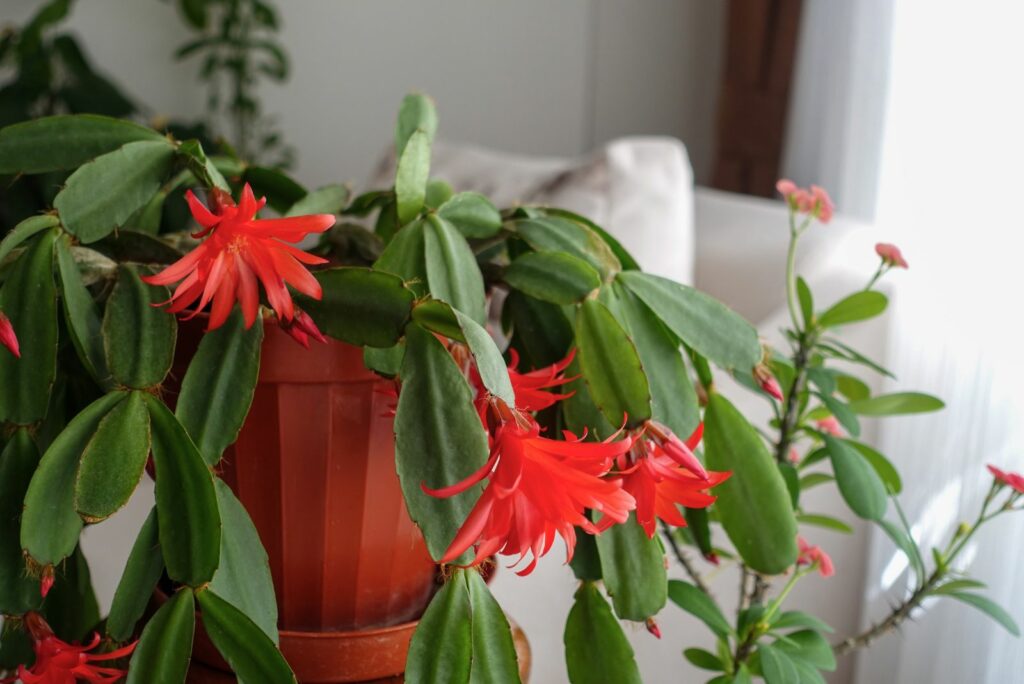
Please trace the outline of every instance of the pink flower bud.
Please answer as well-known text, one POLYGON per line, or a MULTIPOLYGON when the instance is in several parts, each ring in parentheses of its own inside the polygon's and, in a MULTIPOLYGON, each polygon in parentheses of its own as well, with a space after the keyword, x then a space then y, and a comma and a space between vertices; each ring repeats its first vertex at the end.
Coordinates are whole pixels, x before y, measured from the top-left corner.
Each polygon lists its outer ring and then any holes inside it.
POLYGON ((903 256, 900 249, 896 245, 889 243, 877 243, 875 246, 875 251, 885 264, 891 267, 896 267, 905 269, 909 268, 906 260, 903 256))
POLYGON ((754 370, 754 375, 758 382, 762 390, 772 397, 780 401, 784 399, 782 389, 778 381, 764 365, 758 365, 754 370))
POLYGON ((816 423, 819 429, 834 436, 842 436, 844 432, 838 420, 833 416, 828 416, 828 417, 817 420, 816 423))
POLYGON ((7 316, 0 312, 0 343, 4 346, 16 357, 20 357, 20 351, 18 339, 11 323, 7 316))
POLYGON ((53 565, 48 565, 43 568, 40 584, 40 593, 43 598, 45 598, 53 587, 55 580, 53 565))
POLYGON ((645 622, 645 626, 648 632, 655 636, 656 638, 661 639, 662 635, 659 627, 654 618, 648 617, 645 622))
POLYGON ((799 463, 801 459, 800 455, 796 448, 791 447, 788 455, 788 459, 791 463, 795 465, 799 463))
POLYGON ((828 223, 834 215, 834 205, 827 191, 816 185, 811 185, 811 195, 813 202, 812 210, 822 223, 828 223))
POLYGON ((782 195, 787 198, 798 190, 798 186, 793 181, 786 179, 780 179, 776 184, 776 190, 782 195))

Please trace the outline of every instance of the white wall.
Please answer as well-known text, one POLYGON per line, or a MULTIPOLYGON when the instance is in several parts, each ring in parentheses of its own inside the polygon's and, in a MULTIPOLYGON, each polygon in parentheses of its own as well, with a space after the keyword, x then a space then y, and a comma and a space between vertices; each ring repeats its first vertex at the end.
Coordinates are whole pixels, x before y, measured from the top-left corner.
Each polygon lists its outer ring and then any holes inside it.
MULTIPOLYGON (((443 137, 524 153, 578 155, 613 137, 635 133, 675 135, 688 144, 699 181, 709 177, 713 119, 724 25, 724 3, 695 0, 645 0, 642 4, 612 0, 517 0, 436 0, 432 3, 410 0, 294 0, 281 3, 283 39, 292 58, 293 78, 284 86, 268 85, 263 93, 266 110, 277 118, 298 153, 297 177, 309 185, 365 179, 391 138, 393 118, 402 95, 411 90, 423 90, 437 99, 443 137)), ((205 93, 193 82, 197 64, 173 62, 170 55, 189 36, 171 3, 154 0, 82 0, 75 6, 71 21, 97 65, 158 114, 191 117, 202 113, 205 93)), ((40 0, 3 0, 0 23, 21 22, 40 4, 40 0)))

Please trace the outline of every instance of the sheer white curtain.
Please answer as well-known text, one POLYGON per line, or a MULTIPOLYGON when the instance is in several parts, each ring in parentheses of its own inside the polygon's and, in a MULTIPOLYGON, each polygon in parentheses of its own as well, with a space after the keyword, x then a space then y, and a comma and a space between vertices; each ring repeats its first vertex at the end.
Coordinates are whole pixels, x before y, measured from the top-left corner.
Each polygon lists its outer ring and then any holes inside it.
MULTIPOLYGON (((972 518, 989 483, 984 463, 1024 469, 1024 223, 1019 202, 1024 188, 1024 4, 1002 0, 895 0, 892 5, 888 96, 884 107, 876 214, 877 226, 903 247, 912 269, 896 275, 889 362, 899 372, 899 388, 919 388, 946 398, 947 409, 934 415, 892 420, 883 427, 881 447, 900 465, 906 483, 903 501, 922 545, 939 544, 961 520, 972 518)), ((859 656, 856 681, 866 684, 882 682, 988 683, 1024 681, 1024 644, 974 609, 949 600, 925 606, 922 617, 859 656)), ((997 519, 966 553, 964 568, 990 585, 987 593, 1024 625, 1024 514, 997 519)), ((890 599, 905 591, 905 563, 882 534, 875 534, 868 568, 864 624, 885 615, 890 599)), ((864 180, 849 176, 843 190, 864 180)))

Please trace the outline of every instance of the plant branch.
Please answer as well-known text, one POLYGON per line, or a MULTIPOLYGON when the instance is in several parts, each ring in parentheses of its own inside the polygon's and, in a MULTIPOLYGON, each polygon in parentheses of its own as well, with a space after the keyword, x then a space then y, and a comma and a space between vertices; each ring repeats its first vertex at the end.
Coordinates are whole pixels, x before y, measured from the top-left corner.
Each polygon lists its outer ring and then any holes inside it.
POLYGON ((693 562, 686 554, 680 546, 672 534, 671 529, 662 521, 662 527, 663 535, 667 541, 676 558, 687 574, 697 587, 706 595, 711 596, 710 590, 700 573, 694 566, 693 562))

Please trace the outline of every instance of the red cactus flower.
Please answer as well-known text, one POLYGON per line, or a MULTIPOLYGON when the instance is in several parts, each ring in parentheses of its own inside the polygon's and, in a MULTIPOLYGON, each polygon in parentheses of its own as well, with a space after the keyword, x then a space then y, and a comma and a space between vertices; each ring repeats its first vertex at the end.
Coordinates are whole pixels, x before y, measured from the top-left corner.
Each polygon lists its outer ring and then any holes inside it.
POLYGON ((906 269, 910 266, 902 254, 900 249, 894 244, 888 243, 876 243, 875 248, 876 253, 881 258, 884 263, 890 267, 896 267, 906 269))
POLYGON ((255 322, 259 305, 259 282, 263 285, 269 302, 280 320, 289 321, 294 317, 294 306, 287 285, 317 300, 322 294, 319 283, 302 264, 323 264, 326 260, 309 254, 287 243, 298 242, 311 233, 322 233, 335 223, 334 215, 323 214, 273 219, 256 219, 256 213, 267 203, 264 197, 257 202, 250 186, 246 183, 237 206, 227 193, 217 190, 211 192, 212 211, 202 204, 190 190, 186 195, 193 217, 204 228, 194 237, 207 237, 198 247, 158 274, 142 278, 145 282, 155 285, 169 285, 180 281, 168 303, 168 312, 179 313, 197 302, 193 316, 213 301, 208 330, 216 329, 225 322, 236 300, 240 301, 247 329, 255 322))
POLYGON ((546 390, 571 382, 574 378, 566 378, 563 373, 571 363, 575 355, 575 348, 563 360, 543 368, 523 373, 516 370, 519 360, 517 352, 511 348, 508 372, 515 394, 517 406, 521 409, 533 412, 545 409, 553 405, 558 401, 569 397, 573 393, 554 393, 546 390))
POLYGON ((1024 494, 1024 475, 1017 473, 1004 471, 992 465, 988 465, 987 468, 994 477, 996 481, 1003 485, 1009 486, 1017 492, 1024 494))
POLYGON ((819 571, 822 577, 829 577, 834 575, 834 566, 830 556, 826 553, 818 546, 809 544, 802 536, 798 536, 797 541, 798 541, 799 553, 797 561, 797 565, 812 565, 817 563, 819 571))
POLYGON ((599 530, 584 514, 586 509, 599 510, 607 521, 624 522, 635 505, 633 497, 623 490, 620 482, 603 479, 614 459, 628 450, 633 442, 629 438, 614 442, 582 442, 567 434, 567 442, 540 437, 540 426, 526 414, 495 401, 496 411, 502 420, 494 433, 490 458, 480 469, 457 484, 435 490, 420 485, 427 494, 441 498, 457 495, 487 478, 488 484, 442 558, 443 563, 451 562, 475 544, 477 553, 471 564, 475 566, 497 552, 506 555, 518 554, 517 565, 529 556, 529 563, 517 573, 523 576, 532 572, 538 559, 550 550, 556 532, 566 542, 568 562, 572 558, 576 539, 574 525, 594 535, 599 530))
MULTIPOLYGON (((705 472, 705 477, 700 477, 687 468, 679 465, 659 444, 642 436, 635 440, 633 446, 629 452, 618 457, 616 461, 623 488, 636 499, 636 519, 649 537, 653 537, 656 529, 656 520, 660 519, 672 526, 685 527, 687 523, 679 507, 705 508, 715 501, 716 497, 708 493, 708 489, 721 483, 730 477, 730 472, 705 472)), ((699 427, 684 445, 692 452, 701 438, 703 428, 699 427)), ((606 527, 599 523, 600 530, 606 527)))
POLYGON ((69 644, 57 638, 39 613, 31 612, 25 616, 25 624, 32 638, 36 658, 32 667, 18 666, 18 676, 0 680, 4 683, 20 681, 24 684, 72 684, 78 680, 94 684, 111 684, 118 681, 126 675, 128 671, 95 664, 126 657, 135 650, 136 642, 107 653, 96 654, 88 653, 100 644, 100 636, 96 632, 88 645, 69 644))
POLYGON ((20 358, 20 352, 19 343, 13 326, 5 314, 0 311, 0 343, 4 346, 16 357, 20 358))

